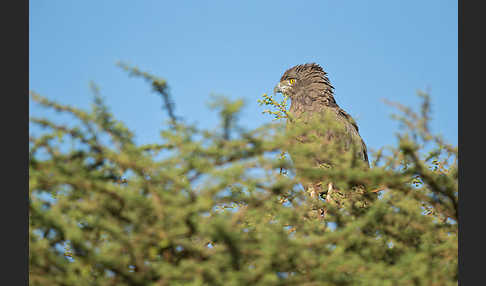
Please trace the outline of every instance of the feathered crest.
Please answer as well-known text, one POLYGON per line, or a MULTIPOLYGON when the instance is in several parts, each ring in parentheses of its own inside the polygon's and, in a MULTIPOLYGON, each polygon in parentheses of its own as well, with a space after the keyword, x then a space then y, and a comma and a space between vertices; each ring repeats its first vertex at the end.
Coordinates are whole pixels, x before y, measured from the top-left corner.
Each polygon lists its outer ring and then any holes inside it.
POLYGON ((308 71, 306 72, 312 71, 316 71, 324 73, 326 76, 327 74, 319 64, 315 63, 308 63, 304 64, 298 65, 293 68, 295 68, 297 72, 308 71))

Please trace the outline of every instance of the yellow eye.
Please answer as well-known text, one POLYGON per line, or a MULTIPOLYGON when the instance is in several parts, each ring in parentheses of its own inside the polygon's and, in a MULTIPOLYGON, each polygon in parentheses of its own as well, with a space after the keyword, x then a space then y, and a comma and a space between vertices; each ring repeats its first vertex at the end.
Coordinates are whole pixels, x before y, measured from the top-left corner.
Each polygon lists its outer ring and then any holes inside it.
POLYGON ((295 83, 295 79, 289 79, 289 83, 292 85, 295 83))

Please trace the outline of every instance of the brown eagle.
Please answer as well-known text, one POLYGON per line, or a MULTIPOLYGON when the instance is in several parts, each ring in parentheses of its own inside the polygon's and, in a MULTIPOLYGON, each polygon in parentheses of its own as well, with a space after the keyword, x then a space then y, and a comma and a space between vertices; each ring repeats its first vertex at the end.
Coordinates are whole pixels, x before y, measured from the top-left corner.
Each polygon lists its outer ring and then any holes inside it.
MULTIPOLYGON (((287 70, 282 76, 279 83, 274 88, 274 93, 281 93, 291 99, 291 105, 288 113, 287 128, 291 129, 299 122, 309 123, 313 120, 318 120, 321 128, 312 132, 313 134, 302 134, 292 139, 296 145, 317 144, 322 148, 332 147, 339 153, 348 152, 366 168, 369 168, 368 158, 366 145, 360 135, 357 124, 349 114, 337 105, 333 95, 334 89, 322 67, 314 63, 309 63, 295 66, 287 70)), ((311 154, 311 160, 306 156, 289 150, 289 154, 295 166, 297 177, 303 168, 308 168, 310 164, 317 168, 327 165, 331 167, 337 163, 333 161, 333 155, 326 152, 311 154)), ((330 190, 335 189, 332 182, 326 182, 325 178, 303 181, 304 188, 309 192, 312 197, 322 196, 329 200, 330 190)))

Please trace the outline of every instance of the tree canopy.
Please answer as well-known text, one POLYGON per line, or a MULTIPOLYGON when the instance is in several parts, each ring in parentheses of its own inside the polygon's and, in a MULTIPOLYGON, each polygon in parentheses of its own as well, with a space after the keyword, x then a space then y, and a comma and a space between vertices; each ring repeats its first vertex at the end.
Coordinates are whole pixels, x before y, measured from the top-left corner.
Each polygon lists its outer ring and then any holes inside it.
MULTIPOLYGON (((68 114, 73 118, 72 124, 62 124, 51 118, 31 117, 31 124, 42 127, 42 132, 30 135, 29 188, 29 257, 30 285, 457 285, 458 275, 457 259, 458 239, 457 212, 458 190, 457 148, 429 130, 430 97, 421 92, 422 104, 418 111, 393 102, 401 128, 397 134, 397 145, 371 152, 371 169, 364 171, 343 155, 341 165, 331 168, 310 168, 302 175, 309 178, 324 177, 332 179, 346 194, 337 205, 310 198, 303 190, 298 178, 293 175, 293 164, 285 154, 290 149, 305 155, 314 152, 332 152, 318 147, 289 145, 288 134, 281 120, 250 130, 241 126, 238 115, 243 105, 241 100, 233 101, 222 97, 213 99, 212 107, 220 116, 220 129, 205 130, 185 122, 175 115, 165 80, 122 64, 132 75, 144 77, 163 98, 170 120, 161 130, 161 142, 137 145, 132 131, 114 117, 97 92, 91 110, 83 110, 56 102, 31 91, 31 99, 44 107, 68 114), (353 191, 352 185, 380 186, 378 198, 370 204, 362 205, 363 195, 353 191), (313 218, 308 211, 317 207, 329 209, 324 221, 313 218)), ((265 94, 261 102, 278 119, 285 116, 286 102, 265 94)))

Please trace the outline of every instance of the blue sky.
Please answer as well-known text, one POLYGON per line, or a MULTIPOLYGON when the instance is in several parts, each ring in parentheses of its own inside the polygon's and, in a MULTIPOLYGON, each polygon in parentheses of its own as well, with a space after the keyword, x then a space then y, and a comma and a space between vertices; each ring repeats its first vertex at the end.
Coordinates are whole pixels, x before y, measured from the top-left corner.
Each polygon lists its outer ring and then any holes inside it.
MULTIPOLYGON (((56 100, 79 107, 88 108, 93 101, 88 82, 93 81, 98 85, 112 112, 135 132, 138 143, 147 143, 159 140, 159 132, 167 117, 161 110, 162 102, 142 79, 130 77, 114 64, 120 60, 168 80, 178 115, 205 128, 215 128, 217 116, 206 107, 212 93, 225 95, 231 98, 244 98, 246 105, 239 124, 254 128, 270 120, 270 116, 261 114, 263 108, 256 103, 263 93, 270 93, 284 71, 291 66, 308 62, 317 62, 326 70, 335 89, 336 102, 357 120, 361 134, 370 149, 394 144, 398 124, 389 118, 392 111, 381 99, 396 101, 415 107, 419 102, 415 91, 429 89, 432 97, 432 130, 443 135, 449 142, 457 144, 458 55, 457 1, 446 0, 412 1, 269 1, 113 1, 98 1, 30 0, 29 89, 56 100)), ((30 115, 43 114, 37 105, 30 105, 30 115)))

